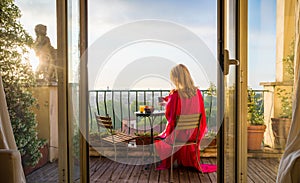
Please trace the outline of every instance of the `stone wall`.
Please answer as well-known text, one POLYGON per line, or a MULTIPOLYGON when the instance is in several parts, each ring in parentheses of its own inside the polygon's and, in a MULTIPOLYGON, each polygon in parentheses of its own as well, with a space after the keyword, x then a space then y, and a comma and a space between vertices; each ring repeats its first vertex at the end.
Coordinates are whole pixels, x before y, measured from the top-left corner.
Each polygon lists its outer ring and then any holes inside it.
POLYGON ((293 54, 293 44, 295 40, 295 10, 296 0, 288 0, 290 1, 282 0, 277 0, 276 19, 276 81, 270 82, 264 82, 260 84, 264 86, 264 89, 268 91, 264 97, 265 125, 266 123, 267 127, 265 134, 265 143, 270 146, 274 148, 274 140, 273 133, 271 125, 271 118, 277 118, 281 116, 282 112, 282 105, 278 90, 282 89, 286 90, 286 95, 292 95, 293 85, 293 77, 288 71, 289 67, 288 63, 283 60, 292 54, 293 54))
POLYGON ((49 145, 49 161, 51 162, 57 159, 58 157, 58 105, 57 86, 38 86, 34 88, 33 89, 33 95, 37 100, 38 105, 34 110, 37 120, 38 124, 37 128, 38 132, 38 137, 46 139, 49 145))

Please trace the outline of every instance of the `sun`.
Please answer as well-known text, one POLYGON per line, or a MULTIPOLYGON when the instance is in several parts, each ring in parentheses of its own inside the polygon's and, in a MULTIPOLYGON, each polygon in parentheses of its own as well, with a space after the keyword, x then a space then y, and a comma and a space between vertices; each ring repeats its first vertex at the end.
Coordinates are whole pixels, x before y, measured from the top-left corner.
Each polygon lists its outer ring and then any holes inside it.
POLYGON ((28 60, 29 60, 32 67, 32 70, 35 72, 39 64, 39 60, 35 53, 33 49, 30 49, 28 53, 28 60))
POLYGON ((23 54, 22 59, 22 63, 24 64, 29 63, 31 66, 33 72, 36 72, 37 68, 39 64, 39 59, 36 55, 34 50, 28 47, 27 49, 27 53, 26 51, 25 53, 20 50, 20 54, 21 53, 23 54))

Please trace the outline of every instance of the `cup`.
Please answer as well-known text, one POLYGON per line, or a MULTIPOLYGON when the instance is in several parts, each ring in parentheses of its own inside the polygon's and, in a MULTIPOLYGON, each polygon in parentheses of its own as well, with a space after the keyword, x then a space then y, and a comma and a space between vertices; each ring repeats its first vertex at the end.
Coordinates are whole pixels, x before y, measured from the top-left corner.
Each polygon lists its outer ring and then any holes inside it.
POLYGON ((160 103, 165 101, 164 98, 165 97, 158 97, 158 100, 160 103))
POLYGON ((165 106, 166 104, 166 102, 165 97, 158 97, 158 102, 160 106, 165 106))
POLYGON ((145 108, 145 107, 146 106, 143 105, 139 106, 139 110, 142 114, 144 112, 145 108))

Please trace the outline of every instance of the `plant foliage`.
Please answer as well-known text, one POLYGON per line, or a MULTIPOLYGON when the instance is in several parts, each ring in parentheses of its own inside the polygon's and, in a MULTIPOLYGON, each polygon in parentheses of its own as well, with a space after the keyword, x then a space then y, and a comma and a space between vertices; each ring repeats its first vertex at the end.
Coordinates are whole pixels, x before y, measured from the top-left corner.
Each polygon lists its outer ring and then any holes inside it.
MULTIPOLYGON (((283 118, 287 118, 291 119, 292 117, 292 99, 293 87, 291 91, 286 90, 288 89, 281 88, 277 88, 277 93, 281 103, 281 112, 279 117, 283 118)), ((290 46, 290 52, 284 59, 283 57, 283 61, 286 65, 286 71, 289 76, 290 81, 294 82, 294 48, 295 44, 293 40, 290 46)))
POLYGON ((16 143, 21 154, 24 158, 22 162, 28 165, 33 165, 37 163, 41 156, 39 148, 44 145, 44 140, 38 139, 36 127, 37 125, 36 119, 32 109, 36 102, 30 90, 34 83, 34 75, 28 60, 23 58, 28 52, 28 48, 32 45, 33 40, 29 34, 24 29, 20 22, 18 21, 21 16, 21 13, 19 9, 12 0, 0 0, 0 33, 1 37, 0 42, 0 73, 2 77, 11 122, 15 138, 16 143))
POLYGON ((283 118, 287 118, 291 119, 292 117, 292 92, 287 91, 286 89, 278 88, 277 89, 278 98, 280 99, 281 105, 281 110, 280 117, 283 118))
POLYGON ((204 104, 206 115, 206 120, 208 129, 211 130, 217 131, 217 123, 216 125, 217 117, 217 89, 215 85, 216 84, 210 83, 210 87, 206 90, 202 92, 204 99, 204 104))
POLYGON ((247 105, 248 113, 247 118, 248 122, 252 125, 264 125, 264 116, 263 103, 262 97, 257 94, 256 92, 251 89, 249 89, 248 92, 248 107, 247 105))
POLYGON ((294 52, 295 44, 294 39, 290 45, 290 52, 286 57, 282 59, 284 64, 286 65, 285 70, 288 75, 290 80, 293 81, 294 81, 294 52))

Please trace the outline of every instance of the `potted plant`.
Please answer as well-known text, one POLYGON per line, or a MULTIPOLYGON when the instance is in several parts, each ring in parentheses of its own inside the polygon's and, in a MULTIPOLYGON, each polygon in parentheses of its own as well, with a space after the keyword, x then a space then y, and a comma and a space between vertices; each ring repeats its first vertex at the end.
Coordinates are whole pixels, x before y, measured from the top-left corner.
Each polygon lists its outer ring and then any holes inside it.
POLYGON ((283 62, 285 65, 285 74, 288 76, 289 80, 287 81, 287 85, 283 87, 277 88, 277 95, 281 105, 281 112, 278 117, 271 118, 272 122, 272 129, 274 137, 274 147, 280 149, 284 149, 289 131, 291 123, 292 115, 292 95, 293 91, 294 73, 294 44, 295 46, 294 40, 293 40, 290 46, 290 52, 284 59, 283 57, 283 62))
POLYGON ((248 109, 247 117, 248 123, 248 150, 260 150, 261 148, 261 144, 263 140, 264 134, 266 127, 266 125, 264 125, 264 115, 262 104, 262 99, 256 92, 249 88, 248 93, 248 109))
POLYGON ((280 101, 281 105, 281 111, 280 115, 276 118, 271 118, 272 122, 272 129, 274 137, 274 147, 278 149, 284 149, 289 131, 291 123, 292 113, 292 92, 289 92, 285 89, 278 88, 277 91, 278 97, 280 101))

